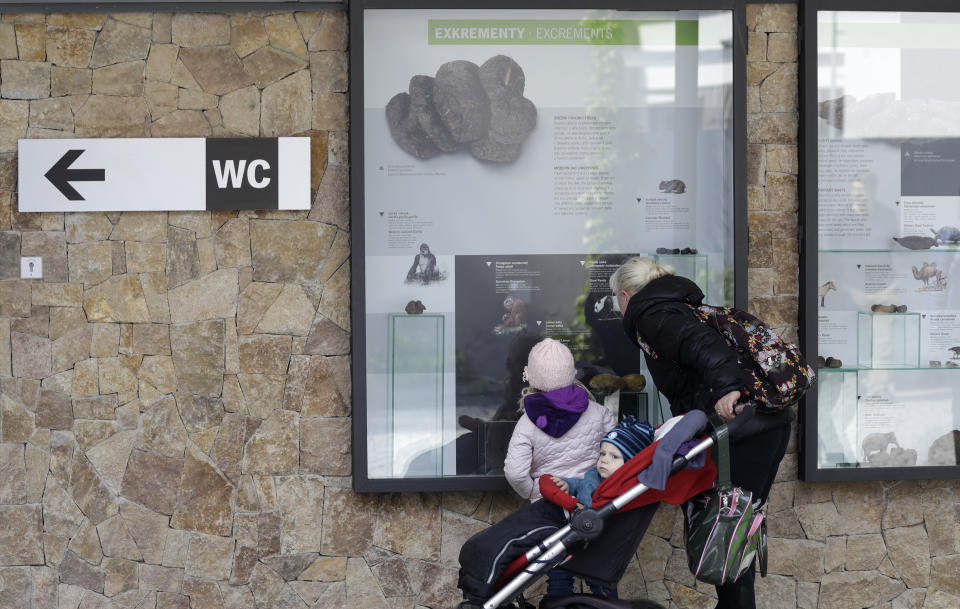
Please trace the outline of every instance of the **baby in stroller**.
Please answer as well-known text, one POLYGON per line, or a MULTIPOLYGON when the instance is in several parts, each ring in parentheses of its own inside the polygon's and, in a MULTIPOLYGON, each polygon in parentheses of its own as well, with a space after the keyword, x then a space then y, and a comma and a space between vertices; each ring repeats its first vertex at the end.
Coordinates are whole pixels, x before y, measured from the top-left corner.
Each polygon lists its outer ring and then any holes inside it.
POLYGON ((469 539, 461 549, 459 585, 466 600, 460 605, 461 609, 500 606, 488 600, 502 593, 506 581, 514 575, 536 571, 535 577, 562 563, 563 570, 582 576, 597 596, 543 597, 540 607, 562 606, 569 600, 596 607, 631 606, 616 604, 616 587, 661 500, 676 504, 710 487, 716 471, 711 460, 706 460, 707 467, 679 471, 665 484, 674 464, 674 455, 689 448, 691 438, 704 426, 705 418, 701 412, 687 415, 654 445, 653 429, 629 417, 605 436, 602 445, 604 454, 583 479, 556 479, 548 474, 540 477, 539 485, 544 498, 525 507, 469 539), (631 500, 627 505, 615 504, 626 489, 637 486, 638 479, 644 489, 658 489, 631 500), (561 546, 553 554, 544 550, 554 544, 561 546), (565 493, 564 487, 575 493, 575 497, 565 493), (570 552, 574 557, 564 562, 570 552))

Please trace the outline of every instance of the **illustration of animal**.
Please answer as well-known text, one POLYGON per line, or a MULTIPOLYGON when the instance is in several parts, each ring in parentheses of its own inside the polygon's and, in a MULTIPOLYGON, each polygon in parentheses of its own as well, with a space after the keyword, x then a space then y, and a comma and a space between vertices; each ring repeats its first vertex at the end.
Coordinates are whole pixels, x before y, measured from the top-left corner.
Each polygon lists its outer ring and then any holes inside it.
POLYGON ((936 263, 928 262, 923 262, 923 263, 919 270, 916 266, 912 266, 912 270, 914 278, 923 282, 925 286, 929 286, 929 280, 935 277, 938 271, 936 263))
POLYGON ((953 359, 957 359, 960 358, 960 346, 955 346, 948 349, 953 352, 953 359))
POLYGON ((885 433, 872 433, 865 436, 861 444, 862 456, 865 461, 870 461, 871 457, 883 454, 886 454, 888 446, 892 444, 901 449, 893 431, 885 433))
POLYGON ((672 179, 670 180, 665 180, 660 182, 658 187, 661 193, 666 193, 681 194, 685 193, 686 185, 682 180, 676 179, 672 179))
POLYGON ((912 235, 914 236, 897 237, 893 237, 893 240, 902 246, 908 249, 915 250, 929 249, 937 245, 937 239, 933 237, 920 236, 912 235))
POLYGON ((946 287, 946 278, 943 274, 943 271, 938 269, 935 276, 935 284, 937 288, 942 289, 946 287))
POLYGON ((828 281, 822 285, 818 289, 818 294, 820 297, 820 306, 823 307, 825 306, 825 295, 831 290, 836 290, 835 284, 831 281, 828 281))
POLYGON ((938 245, 945 243, 955 243, 960 242, 960 228, 952 226, 943 226, 938 230, 930 229, 935 236, 938 245))
POLYGON ((613 312, 613 297, 610 295, 606 295, 594 304, 594 312, 598 314, 601 318, 613 312))

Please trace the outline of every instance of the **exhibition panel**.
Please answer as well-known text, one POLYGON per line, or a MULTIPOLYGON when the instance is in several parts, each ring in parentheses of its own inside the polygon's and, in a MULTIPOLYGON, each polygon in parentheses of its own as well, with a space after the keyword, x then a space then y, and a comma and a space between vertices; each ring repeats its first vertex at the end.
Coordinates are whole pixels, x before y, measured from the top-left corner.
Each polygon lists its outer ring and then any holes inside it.
POLYGON ((804 92, 806 182, 805 223, 808 228, 804 260, 806 352, 818 354, 820 383, 816 398, 809 398, 805 415, 803 475, 809 480, 928 478, 957 476, 960 415, 960 287, 950 278, 960 266, 960 183, 956 167, 960 159, 960 87, 942 71, 960 59, 960 13, 942 12, 943 6, 902 6, 912 11, 866 10, 823 2, 807 8, 806 77, 804 92))
POLYGON ((559 340, 573 351, 578 376, 609 409, 659 422, 670 409, 649 379, 641 354, 626 337, 607 281, 614 270, 631 255, 651 255, 697 283, 710 303, 745 306, 744 104, 735 86, 743 68, 742 5, 651 7, 640 10, 565 8, 483 8, 454 4, 442 8, 359 3, 352 7, 353 49, 352 136, 354 397, 354 486, 359 490, 424 490, 502 488, 503 458, 517 417, 526 352, 543 336, 559 340))

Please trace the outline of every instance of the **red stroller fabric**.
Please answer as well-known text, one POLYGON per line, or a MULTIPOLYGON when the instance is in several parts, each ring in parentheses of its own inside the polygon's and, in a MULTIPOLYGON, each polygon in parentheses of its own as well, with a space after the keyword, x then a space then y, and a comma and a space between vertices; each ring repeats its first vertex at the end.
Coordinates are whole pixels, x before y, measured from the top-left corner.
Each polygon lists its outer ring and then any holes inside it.
MULTIPOLYGON (((708 449, 704 466, 699 469, 686 468, 668 477, 665 490, 649 489, 620 510, 624 512, 643 506, 663 501, 677 506, 697 494, 711 488, 717 475, 717 469, 708 449)), ((593 494, 593 508, 599 508, 638 484, 636 475, 651 464, 657 446, 660 442, 655 442, 636 455, 600 484, 593 494)), ((540 486, 544 499, 569 510, 577 505, 576 499, 559 489, 546 473, 540 480, 540 486)), ((511 562, 499 578, 497 588, 501 587, 530 563, 524 555, 520 555, 511 562)))
MULTIPOLYGON (((649 489, 624 507, 621 511, 629 510, 641 506, 663 501, 673 505, 678 505, 697 494, 710 489, 718 473, 709 448, 706 454, 705 465, 699 469, 686 468, 669 477, 664 490, 649 489)), ((637 474, 649 466, 652 461, 658 441, 649 446, 629 460, 608 478, 602 481, 593 494, 593 508, 597 509, 634 487, 637 483, 637 474)))
MULTIPOLYGON (((641 506, 663 501, 673 505, 679 505, 691 497, 712 487, 717 474, 716 465, 710 457, 710 448, 706 452, 705 466, 699 469, 684 469, 668 478, 665 490, 649 489, 620 510, 627 511, 641 506)), ((651 464, 658 441, 643 450, 622 466, 608 478, 602 481, 593 494, 593 508, 599 508, 627 491, 637 484, 637 474, 651 464)), ((573 511, 577 505, 577 500, 554 484, 549 474, 544 474, 540 479, 539 484, 542 496, 547 500, 569 511, 573 511)))

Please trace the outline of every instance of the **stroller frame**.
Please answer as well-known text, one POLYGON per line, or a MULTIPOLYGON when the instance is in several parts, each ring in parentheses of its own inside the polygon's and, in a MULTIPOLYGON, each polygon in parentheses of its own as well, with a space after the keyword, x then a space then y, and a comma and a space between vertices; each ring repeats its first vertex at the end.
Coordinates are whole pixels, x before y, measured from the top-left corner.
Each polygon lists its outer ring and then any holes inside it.
MULTIPOLYGON (((562 561, 569 546, 575 543, 595 539, 603 532, 604 522, 650 488, 640 482, 631 488, 598 509, 588 508, 575 512, 567 524, 542 542, 525 553, 526 566, 482 605, 483 609, 497 609, 521 595, 523 591, 534 583, 536 579, 562 561)), ((671 465, 670 476, 684 469, 690 461, 713 446, 721 435, 732 435, 747 421, 753 417, 755 409, 752 403, 747 403, 736 418, 721 426, 715 427, 706 438, 694 446, 684 455, 675 457, 671 465)), ((629 601, 618 601, 585 595, 573 595, 579 598, 579 603, 592 599, 600 602, 590 603, 600 607, 629 607, 629 601)))

